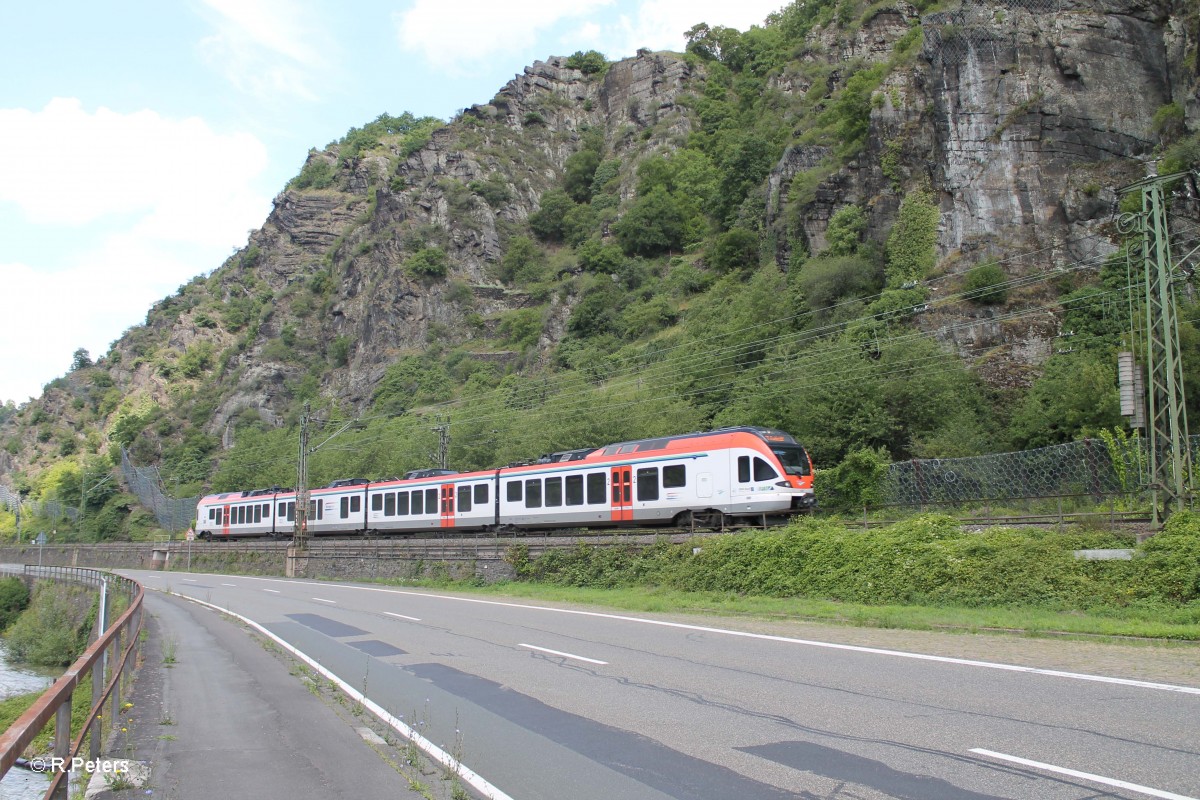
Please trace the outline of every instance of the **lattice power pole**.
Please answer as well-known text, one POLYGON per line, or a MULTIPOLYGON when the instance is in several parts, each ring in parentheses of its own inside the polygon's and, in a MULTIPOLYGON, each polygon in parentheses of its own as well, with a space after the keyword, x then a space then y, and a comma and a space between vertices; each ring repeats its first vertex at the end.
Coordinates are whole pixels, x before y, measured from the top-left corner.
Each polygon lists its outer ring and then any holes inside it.
POLYGON ((1119 190, 1123 194, 1139 191, 1142 199, 1142 212, 1124 215, 1120 221, 1120 230, 1134 236, 1129 248, 1130 258, 1141 258, 1144 287, 1147 382, 1147 427, 1149 474, 1155 528, 1161 524, 1163 509, 1167 514, 1183 509, 1191 498, 1191 469, 1183 376, 1178 337, 1178 323, 1173 286, 1183 276, 1177 275, 1172 265, 1164 186, 1188 173, 1157 176, 1152 164, 1149 177, 1119 190))
POLYGON ((297 551, 307 550, 308 540, 308 531, 307 527, 309 499, 308 482, 309 431, 310 405, 306 402, 300 422, 299 445, 297 469, 296 505, 295 510, 293 546, 297 551))

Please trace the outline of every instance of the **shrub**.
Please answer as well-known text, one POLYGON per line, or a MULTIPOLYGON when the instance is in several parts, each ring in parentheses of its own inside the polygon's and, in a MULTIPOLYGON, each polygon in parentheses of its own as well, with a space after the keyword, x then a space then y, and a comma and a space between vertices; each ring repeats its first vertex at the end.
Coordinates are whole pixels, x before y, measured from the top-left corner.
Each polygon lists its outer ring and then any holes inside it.
POLYGON ((831 216, 826 232, 827 254, 836 256, 853 255, 858 249, 862 235, 867 225, 867 218, 865 212, 859 207, 855 205, 848 205, 840 209, 831 216))
POLYGON ((86 645, 88 630, 87 610, 91 592, 83 588, 46 582, 38 586, 29 607, 8 630, 7 639, 11 653, 19 660, 46 666, 67 666, 77 658, 86 645))
POLYGON ((964 297, 975 302, 986 305, 995 305, 1002 304, 1007 301, 1008 293, 1004 285, 1007 281, 1007 277, 999 265, 994 262, 986 262, 975 267, 967 272, 964 288, 964 297))
POLYGON ((935 264, 938 225, 940 217, 937 205, 929 192, 919 191, 905 197, 900 206, 898 218, 889 235, 887 246, 888 263, 887 276, 890 285, 897 286, 907 282, 924 280, 935 264))
POLYGON ((425 247, 412 255, 404 263, 404 270, 411 277, 419 279, 424 278, 443 278, 448 272, 448 258, 444 250, 438 247, 425 247))
POLYGON ((719 236, 711 252, 711 264, 717 271, 723 273, 755 267, 759 260, 759 247, 758 236, 752 231, 742 228, 735 228, 719 236))
POLYGON ((29 592, 22 580, 14 577, 0 579, 0 631, 8 628, 17 618, 22 611, 28 606, 30 598, 29 592))
POLYGON ((566 59, 566 67, 581 71, 585 75, 602 74, 607 71, 609 65, 604 55, 596 50, 577 51, 566 59))

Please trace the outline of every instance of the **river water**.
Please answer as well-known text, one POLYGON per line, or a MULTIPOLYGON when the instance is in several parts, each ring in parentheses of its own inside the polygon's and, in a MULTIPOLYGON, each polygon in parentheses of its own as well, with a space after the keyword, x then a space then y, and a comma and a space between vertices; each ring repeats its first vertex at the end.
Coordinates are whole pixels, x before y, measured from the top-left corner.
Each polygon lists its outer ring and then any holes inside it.
MULTIPOLYGON (((59 672, 11 664, 8 657, 7 644, 0 638, 0 699, 45 689, 59 676, 59 672)), ((49 783, 45 776, 19 767, 13 767, 0 782, 0 800, 36 800, 44 795, 49 783)))

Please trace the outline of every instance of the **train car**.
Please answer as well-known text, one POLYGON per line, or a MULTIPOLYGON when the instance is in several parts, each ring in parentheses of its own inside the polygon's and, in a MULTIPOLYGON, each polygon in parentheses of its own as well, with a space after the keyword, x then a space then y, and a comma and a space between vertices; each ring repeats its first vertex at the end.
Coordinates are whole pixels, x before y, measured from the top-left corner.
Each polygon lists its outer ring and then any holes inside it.
POLYGON ((276 501, 286 489, 275 488, 223 493, 207 496, 198 501, 197 518, 194 528, 198 538, 205 540, 220 538, 255 537, 276 535, 276 523, 279 512, 276 501))
POLYGON ((491 529, 496 523, 494 500, 495 471, 466 473, 458 473, 448 470, 428 470, 410 474, 404 479, 374 483, 368 489, 369 506, 367 520, 368 530, 380 533, 405 533, 446 529, 473 531, 491 529))
POLYGON ((811 460, 804 448, 786 433, 766 428, 742 427, 619 443, 592 450, 577 450, 547 455, 534 464, 514 466, 499 471, 499 527, 518 528, 587 527, 665 525, 696 525, 719 529, 732 520, 762 522, 814 507, 811 460))
MULTIPOLYGON (((460 473, 445 469, 412 471, 401 478, 372 482, 361 478, 341 480, 310 492, 308 530, 312 535, 401 534, 437 530, 462 532, 580 527, 626 527, 660 525, 698 526, 720 529, 730 522, 764 524, 814 507, 811 459, 791 435, 769 428, 739 427, 628 442, 549 454, 535 461, 494 470, 460 473)), ((196 532, 203 539, 249 536, 292 536, 295 524, 295 491, 277 488, 207 496, 198 504, 196 532)))

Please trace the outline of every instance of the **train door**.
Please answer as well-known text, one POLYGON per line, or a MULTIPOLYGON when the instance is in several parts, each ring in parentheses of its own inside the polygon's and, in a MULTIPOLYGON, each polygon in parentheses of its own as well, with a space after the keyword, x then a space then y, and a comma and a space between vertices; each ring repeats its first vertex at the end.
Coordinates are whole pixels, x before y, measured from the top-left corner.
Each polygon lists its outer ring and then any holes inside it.
POLYGON ((221 532, 223 536, 229 536, 231 532, 230 530, 231 518, 231 507, 228 505, 224 505, 221 513, 222 515, 222 527, 221 532))
MULTIPOLYGON (((455 520, 454 516, 455 512, 455 491, 454 484, 442 484, 440 494, 440 509, 441 527, 446 528, 450 528, 455 526, 455 520)), ((468 486, 467 491, 471 491, 468 486)))
POLYGON ((627 465, 611 467, 612 521, 629 521, 633 520, 632 505, 632 468, 627 465))

